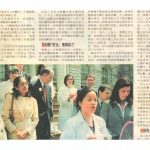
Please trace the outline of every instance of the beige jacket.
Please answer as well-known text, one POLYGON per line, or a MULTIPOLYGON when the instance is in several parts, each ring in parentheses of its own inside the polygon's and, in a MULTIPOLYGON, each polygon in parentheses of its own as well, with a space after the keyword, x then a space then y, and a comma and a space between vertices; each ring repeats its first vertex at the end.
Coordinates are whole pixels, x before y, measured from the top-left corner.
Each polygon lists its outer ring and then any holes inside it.
POLYGON ((1 117, 0 118, 0 140, 6 140, 7 139, 6 132, 4 128, 4 123, 1 117))
POLYGON ((13 132, 17 129, 24 130, 28 132, 28 135, 26 139, 36 139, 36 131, 35 129, 39 120, 38 117, 38 108, 36 100, 32 97, 24 97, 20 96, 16 99, 15 97, 14 100, 13 106, 14 118, 14 123, 11 122, 9 118, 9 110, 11 106, 12 99, 12 95, 7 95, 5 100, 4 103, 2 115, 3 120, 6 128, 8 132, 8 139, 18 139, 18 138, 15 132, 13 132))

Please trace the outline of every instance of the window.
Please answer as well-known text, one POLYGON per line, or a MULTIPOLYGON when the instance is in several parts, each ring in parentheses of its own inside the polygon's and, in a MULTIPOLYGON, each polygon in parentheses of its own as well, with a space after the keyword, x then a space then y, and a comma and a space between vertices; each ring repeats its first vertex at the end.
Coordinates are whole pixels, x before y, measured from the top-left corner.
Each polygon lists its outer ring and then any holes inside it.
POLYGON ((106 65, 108 66, 104 66, 102 69, 102 83, 105 84, 111 83, 112 77, 112 72, 110 66, 106 65))
POLYGON ((89 65, 81 65, 81 87, 84 87, 85 85, 86 76, 89 74, 89 65))

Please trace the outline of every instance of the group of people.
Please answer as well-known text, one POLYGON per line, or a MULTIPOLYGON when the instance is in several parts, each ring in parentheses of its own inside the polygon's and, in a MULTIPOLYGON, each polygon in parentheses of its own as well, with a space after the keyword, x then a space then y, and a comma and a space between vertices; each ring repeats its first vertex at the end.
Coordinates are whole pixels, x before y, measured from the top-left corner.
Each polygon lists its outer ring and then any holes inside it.
MULTIPOLYGON (((59 118, 58 120, 59 124, 59 128, 62 132, 60 138, 61 139, 121 139, 120 135, 126 123, 133 121, 133 90, 132 83, 129 79, 125 78, 118 79, 115 84, 113 89, 108 85, 103 85, 98 88, 98 92, 95 91, 93 87, 94 87, 95 79, 94 75, 88 75, 86 78, 86 86, 78 90, 76 89, 73 94, 70 89, 74 88, 73 86, 74 80, 72 75, 67 75, 64 80, 65 86, 59 89, 58 94, 58 98, 60 105, 59 118)), ((128 134, 128 139, 133 139, 133 127, 128 134)))
MULTIPOLYGON (((118 79, 112 91, 110 86, 106 85, 100 86, 97 93, 94 88, 95 76, 90 74, 86 78, 86 86, 80 89, 75 88, 74 83, 74 78, 71 74, 67 74, 64 78, 64 86, 59 88, 57 95, 57 100, 60 105, 59 110, 58 127, 61 132, 60 139, 69 139, 67 140, 76 139, 90 139, 119 139, 122 129, 128 121, 133 121, 133 89, 131 81, 129 79, 125 78, 118 79)), ((9 70, 9 80, 3 82, 11 82, 5 87, 5 91, 1 94, 1 109, 2 118, 0 118, 0 139, 50 139, 51 127, 51 118, 53 117, 52 104, 52 99, 54 98, 55 92, 51 83, 55 73, 44 65, 39 65, 37 71, 37 75, 31 78, 28 74, 21 75, 18 66, 12 66, 9 70), (7 136, 5 135, 7 130, 7 136)), ((1 83, 2 85, 5 83, 1 83)))
POLYGON ((49 83, 52 81, 54 74, 52 70, 48 68, 44 67, 41 69, 36 80, 32 80, 29 75, 25 73, 21 75, 21 73, 18 66, 11 66, 9 69, 9 77, 8 82, 10 79, 10 84, 6 84, 7 80, 1 83, 7 90, 5 90, 3 97, 6 99, 1 101, 2 112, 1 110, 2 117, 0 120, 0 128, 2 128, 0 132, 0 139, 50 139, 50 123, 52 115, 52 98, 51 89, 49 83), (6 130, 7 132, 7 137, 6 134, 6 130))

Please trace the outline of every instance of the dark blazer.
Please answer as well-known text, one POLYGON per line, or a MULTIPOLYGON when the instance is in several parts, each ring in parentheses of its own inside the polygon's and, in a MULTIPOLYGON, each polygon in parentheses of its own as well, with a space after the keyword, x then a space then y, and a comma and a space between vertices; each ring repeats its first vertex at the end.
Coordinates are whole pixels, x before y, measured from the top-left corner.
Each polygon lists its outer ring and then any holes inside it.
POLYGON ((95 113, 97 116, 100 116, 101 111, 101 107, 102 107, 100 103, 98 102, 95 113))
POLYGON ((121 111, 118 105, 117 106, 117 102, 116 104, 115 102, 113 107, 110 103, 106 104, 105 102, 105 105, 103 105, 100 116, 106 121, 107 128, 112 136, 112 138, 114 137, 119 138, 121 131, 125 123, 131 120, 133 120, 133 110, 132 105, 127 104, 126 108, 125 106, 124 118, 121 111))
POLYGON ((100 103, 98 102, 95 113, 97 116, 101 116, 101 112, 103 108, 104 106, 105 108, 105 104, 106 106, 109 102, 109 100, 104 101, 106 102, 102 102, 100 103))
POLYGON ((42 87, 42 85, 39 79, 37 79, 37 80, 30 83, 29 89, 31 93, 32 96, 37 100, 39 116, 39 122, 37 126, 37 130, 37 134, 38 139, 48 139, 45 137, 48 137, 40 134, 44 134, 45 131, 45 135, 47 131, 48 132, 50 133, 50 120, 52 116, 52 104, 51 93, 51 89, 49 85, 47 84, 46 84, 47 100, 46 102, 44 96, 44 95, 42 87), (38 133, 38 132, 42 132, 40 133, 38 133), (47 130, 45 129, 48 128, 47 130), (44 131, 42 131, 43 129, 44 131))
POLYGON ((38 80, 31 82, 30 86, 30 90, 31 94, 37 101, 38 105, 38 109, 39 115, 45 112, 46 110, 49 117, 49 120, 51 116, 52 118, 52 104, 51 93, 51 89, 49 85, 48 84, 46 85, 47 97, 47 104, 44 98, 44 94, 42 89, 42 85, 39 79, 38 80))

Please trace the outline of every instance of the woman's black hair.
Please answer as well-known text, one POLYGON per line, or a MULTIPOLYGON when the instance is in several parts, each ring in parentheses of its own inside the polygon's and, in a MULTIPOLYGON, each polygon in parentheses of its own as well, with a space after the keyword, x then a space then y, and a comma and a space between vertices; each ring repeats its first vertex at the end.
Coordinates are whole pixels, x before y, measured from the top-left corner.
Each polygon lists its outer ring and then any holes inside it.
MULTIPOLYGON (((18 96, 20 96, 20 94, 18 90, 16 89, 18 86, 20 82, 20 79, 23 78, 26 80, 24 77, 20 76, 15 78, 13 83, 13 87, 12 91, 14 92, 12 94, 17 100, 18 96)), ((26 97, 31 97, 31 95, 29 91, 28 91, 25 96, 26 97)))
MULTIPOLYGON (((80 90, 77 91, 76 105, 77 109, 80 110, 80 105, 78 104, 82 102, 84 98, 89 92, 94 91, 96 95, 97 95, 96 91, 93 89, 91 89, 85 86, 86 87, 84 87, 80 90)), ((97 99, 97 96, 96 97, 97 99)))
POLYGON ((129 94, 125 101, 127 101, 131 106, 133 103, 133 87, 132 83, 128 78, 125 77, 121 78, 117 80, 112 92, 112 94, 110 98, 110 103, 113 107, 115 103, 120 103, 121 99, 120 101, 119 93, 119 90, 122 88, 127 87, 131 87, 130 93, 129 94))
POLYGON ((39 75, 42 69, 47 67, 45 66, 47 65, 42 64, 38 65, 36 76, 37 75, 39 75))
POLYGON ((73 85, 74 83, 74 78, 71 74, 67 74, 64 78, 64 83, 67 87, 67 81, 68 77, 70 77, 71 76, 73 80, 73 85))

